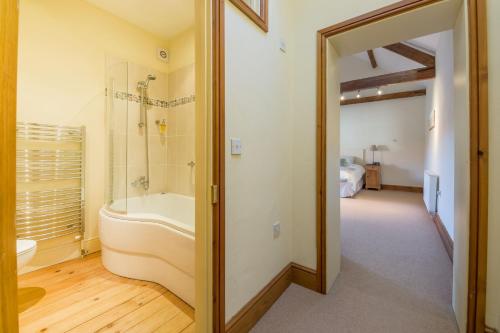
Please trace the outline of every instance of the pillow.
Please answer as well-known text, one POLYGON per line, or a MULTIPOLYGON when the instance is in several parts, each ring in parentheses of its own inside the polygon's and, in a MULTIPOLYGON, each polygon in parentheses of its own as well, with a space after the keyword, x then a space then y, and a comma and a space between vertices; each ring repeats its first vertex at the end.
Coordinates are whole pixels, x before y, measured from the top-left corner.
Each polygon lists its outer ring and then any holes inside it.
POLYGON ((349 159, 348 159, 344 157, 343 157, 341 158, 340 159, 340 166, 343 167, 347 167, 351 165, 353 163, 350 163, 349 159))
POLYGON ((354 162, 354 156, 341 156, 341 166, 347 166, 352 165, 354 162), (344 164, 345 162, 345 165, 344 164))

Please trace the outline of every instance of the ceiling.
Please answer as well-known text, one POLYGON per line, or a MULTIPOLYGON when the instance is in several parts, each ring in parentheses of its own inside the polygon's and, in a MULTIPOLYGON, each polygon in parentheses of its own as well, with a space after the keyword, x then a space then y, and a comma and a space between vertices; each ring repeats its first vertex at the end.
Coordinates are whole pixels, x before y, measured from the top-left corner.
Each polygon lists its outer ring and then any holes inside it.
MULTIPOLYGON (((377 68, 373 69, 366 51, 340 58, 338 63, 339 69, 340 82, 342 82, 364 78, 387 74, 402 71, 426 67, 421 64, 390 51, 383 48, 377 48, 373 50, 378 66, 377 68)), ((441 33, 436 33, 410 40, 404 42, 432 54, 435 54, 441 33)), ((384 93, 388 93, 415 90, 426 88, 432 80, 424 80, 422 81, 410 82, 381 87, 384 93)), ((365 90, 361 92, 361 96, 373 96, 377 94, 377 88, 365 90)), ((358 92, 348 92, 343 94, 347 99, 354 98, 358 92)))
POLYGON ((440 33, 436 33, 428 35, 421 37, 420 37, 407 41, 407 43, 422 49, 423 51, 427 51, 431 53, 435 53, 436 50, 438 45, 440 33))
POLYGON ((109 12, 122 19, 164 39, 168 39, 187 29, 194 24, 194 0, 85 0, 103 10, 109 12))
POLYGON ((340 57, 346 56, 358 53, 364 50, 372 49, 401 41, 410 40, 422 36, 428 35, 438 31, 445 31, 453 28, 455 24, 457 16, 462 5, 462 0, 442 0, 426 6, 389 18, 379 21, 338 34, 329 38, 329 40, 332 44, 340 57))

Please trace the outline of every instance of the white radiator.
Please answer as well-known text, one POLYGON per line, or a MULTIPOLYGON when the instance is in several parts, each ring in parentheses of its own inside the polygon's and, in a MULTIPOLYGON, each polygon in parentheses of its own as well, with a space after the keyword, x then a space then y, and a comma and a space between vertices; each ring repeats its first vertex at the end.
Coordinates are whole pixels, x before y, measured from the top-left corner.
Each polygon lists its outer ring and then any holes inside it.
POLYGON ((435 213, 437 208, 438 182, 439 177, 431 172, 426 170, 424 173, 424 179, 423 198, 428 211, 431 213, 435 213))

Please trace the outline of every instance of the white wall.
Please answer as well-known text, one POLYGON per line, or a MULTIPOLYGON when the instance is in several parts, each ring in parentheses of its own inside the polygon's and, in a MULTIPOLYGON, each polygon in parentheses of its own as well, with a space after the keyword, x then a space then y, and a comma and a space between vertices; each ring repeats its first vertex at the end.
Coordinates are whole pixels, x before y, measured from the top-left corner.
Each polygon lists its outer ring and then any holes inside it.
POLYGON ((168 40, 169 59, 168 68, 170 72, 176 71, 181 69, 187 65, 194 64, 195 60, 195 32, 194 27, 182 32, 168 40))
POLYGON ((454 208, 454 238, 453 273, 453 298, 452 302, 460 332, 466 332, 468 284, 469 203, 469 165, 470 161, 469 152, 469 125, 468 70, 467 34, 466 7, 462 6, 457 19, 453 33, 454 59, 454 88, 455 92, 454 105, 455 137, 455 153, 454 208))
POLYGON ((280 37, 291 42, 291 14, 288 0, 274 0, 269 3, 270 28, 267 35, 227 0, 225 9, 226 21, 226 172, 226 321, 231 318, 291 261, 292 209, 292 153, 291 149, 292 133, 291 77, 290 73, 291 61, 290 53, 282 53, 279 48, 280 37), (230 137, 240 138, 244 150, 241 156, 230 156, 230 137), (281 237, 273 239, 273 224, 277 221, 281 221, 281 237))
POLYGON ((500 254, 500 207, 499 203, 500 193, 500 95, 498 91, 500 87, 500 41, 498 37, 498 31, 500 31, 500 23, 498 19, 500 12, 500 2, 496 0, 487 0, 488 13, 487 17, 488 25, 488 47, 489 71, 488 75, 489 89, 489 188, 489 219, 488 260, 487 293, 487 307, 486 318, 488 324, 500 329, 500 262, 499 258, 500 254))
POLYGON ((338 61, 338 55, 333 45, 328 41, 326 50, 327 54, 327 85, 326 144, 327 148, 326 155, 326 166, 327 170, 326 181, 326 257, 327 264, 326 280, 326 291, 330 290, 340 271, 341 259, 340 252, 341 254, 340 219, 339 175, 339 147, 338 143, 340 139, 340 107, 338 102, 340 98, 340 87, 338 61))
POLYGON ((372 152, 366 149, 373 144, 383 147, 381 151, 375 152, 375 161, 382 163, 382 183, 388 185, 397 185, 422 187, 423 181, 425 154, 425 96, 368 103, 341 106, 340 127, 340 139, 341 155, 353 155, 368 163, 372 163, 372 152))
POLYGON ((294 61, 292 81, 293 85, 293 115, 294 119, 293 138, 293 251, 293 261, 310 268, 316 269, 316 141, 316 34, 318 30, 350 18, 395 2, 391 0, 375 0, 368 2, 361 0, 351 0, 347 6, 345 1, 317 0, 309 0, 307 1, 293 1, 295 16, 293 30, 294 41, 293 56, 294 61))
MULTIPOLYGON (((265 286, 290 260, 312 268, 316 268, 316 243, 315 204, 316 200, 315 145, 316 96, 315 83, 315 61, 316 31, 341 20, 390 3, 390 0, 374 1, 368 5, 363 1, 357 0, 347 9, 342 3, 329 1, 302 1, 276 0, 269 3, 270 33, 266 34, 230 3, 226 0, 226 135, 227 139, 226 188, 226 320, 228 320, 265 286), (241 138, 243 149, 242 156, 230 156, 229 137, 241 138), (281 221, 281 238, 272 240, 272 224, 277 220, 281 221), (281 37, 286 41, 288 52, 284 54, 278 49, 281 37)), ((333 228, 332 237, 340 237, 333 228)), ((338 252, 333 260, 340 260, 338 252)), ((334 271, 329 276, 336 276, 334 271)))
POLYGON ((438 211, 439 215, 452 239, 454 239, 454 177, 455 137, 454 98, 455 94, 454 87, 454 66, 453 31, 451 30, 440 34, 439 40, 436 52, 436 76, 434 82, 429 86, 427 97, 426 119, 428 119, 431 112, 435 109, 435 128, 430 131, 426 131, 426 142, 427 146, 426 153, 425 169, 430 171, 439 176, 439 186, 440 194, 437 201, 438 211))

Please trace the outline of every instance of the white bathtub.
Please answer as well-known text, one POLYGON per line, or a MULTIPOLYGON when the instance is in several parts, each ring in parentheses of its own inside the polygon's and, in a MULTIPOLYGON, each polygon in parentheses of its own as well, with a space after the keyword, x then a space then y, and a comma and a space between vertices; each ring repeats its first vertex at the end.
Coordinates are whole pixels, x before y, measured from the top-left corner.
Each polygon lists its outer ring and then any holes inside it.
POLYGON ((113 273, 118 275, 136 279, 152 281, 161 284, 192 306, 194 306, 194 267, 195 263, 194 220, 194 198, 170 193, 164 194, 154 194, 115 201, 110 207, 103 207, 100 211, 100 219, 99 230, 102 249, 102 259, 104 267, 113 273))

